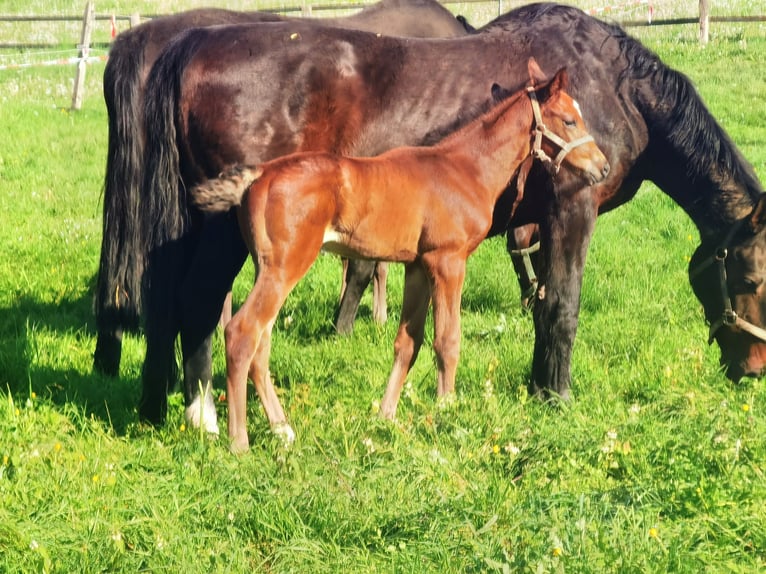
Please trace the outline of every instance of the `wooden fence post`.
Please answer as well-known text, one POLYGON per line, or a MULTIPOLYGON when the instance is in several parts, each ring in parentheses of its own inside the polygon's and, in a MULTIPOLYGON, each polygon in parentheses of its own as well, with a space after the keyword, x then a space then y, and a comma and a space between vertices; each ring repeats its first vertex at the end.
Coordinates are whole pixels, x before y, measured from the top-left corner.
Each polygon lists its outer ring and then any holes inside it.
POLYGON ((710 0, 699 0, 699 16, 700 20, 699 35, 699 41, 703 44, 707 44, 709 40, 710 5, 710 0))
POLYGON ((130 27, 132 28, 138 26, 141 22, 140 15, 137 13, 132 13, 130 16, 130 27))
POLYGON ((95 19, 95 12, 94 3, 89 0, 86 5, 83 20, 83 25, 80 43, 78 47, 80 60, 77 64, 71 110, 78 110, 81 108, 84 89, 87 61, 95 19))

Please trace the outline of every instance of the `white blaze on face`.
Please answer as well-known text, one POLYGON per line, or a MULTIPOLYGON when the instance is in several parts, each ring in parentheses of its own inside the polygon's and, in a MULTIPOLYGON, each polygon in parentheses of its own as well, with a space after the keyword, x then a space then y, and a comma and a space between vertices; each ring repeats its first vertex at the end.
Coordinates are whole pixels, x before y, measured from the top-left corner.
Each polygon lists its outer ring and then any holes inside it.
POLYGON ((573 98, 573 105, 576 110, 582 119, 583 115, 579 104, 576 99, 575 101, 573 98))

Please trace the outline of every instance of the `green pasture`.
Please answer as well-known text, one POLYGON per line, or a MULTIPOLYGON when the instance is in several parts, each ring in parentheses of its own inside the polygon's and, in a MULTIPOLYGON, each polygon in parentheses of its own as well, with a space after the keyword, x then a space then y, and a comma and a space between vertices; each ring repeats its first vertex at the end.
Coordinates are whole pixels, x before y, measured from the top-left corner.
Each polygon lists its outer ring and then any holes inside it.
MULTIPOLYGON (((689 219, 662 193, 647 184, 630 204, 599 218, 586 269, 579 331, 573 358, 573 402, 557 409, 529 398, 525 391, 533 344, 532 319, 518 308, 519 292, 501 239, 488 240, 470 261, 463 306, 463 346, 456 400, 442 405, 435 400, 436 373, 429 337, 405 388, 396 423, 382 421, 375 415, 390 365, 402 285, 401 268, 392 268, 388 300, 392 315, 385 327, 372 324, 370 294, 366 295, 353 336, 334 336, 331 322, 340 284, 339 260, 324 255, 290 297, 275 329, 271 369, 298 439, 288 451, 272 436, 255 396, 249 401, 250 455, 231 456, 224 438, 215 440, 184 427, 181 394, 172 395, 168 424, 157 429, 139 424, 136 410, 144 345, 141 337, 126 337, 121 376, 111 380, 91 373, 95 336, 92 296, 101 238, 101 191, 106 151, 106 114, 100 91, 102 63, 89 67, 83 110, 69 112, 73 67, 38 67, 0 72, 0 572, 298 572, 531 572, 754 572, 766 570, 766 392, 761 381, 728 382, 719 371, 717 348, 708 346, 703 315, 688 285, 686 266, 699 238, 689 219)), ((691 76, 709 107, 765 180, 766 172, 765 66, 766 27, 757 24, 713 26, 711 45, 699 47, 694 26, 634 30, 670 64, 691 76)), ((223 340, 219 333, 215 345, 216 394, 224 390, 223 340)), ((44 11, 43 3, 0 2, 0 13, 44 11)), ((235 284, 235 301, 242 301, 253 279, 249 262, 235 284)), ((225 402, 217 407, 225 428, 225 402)))

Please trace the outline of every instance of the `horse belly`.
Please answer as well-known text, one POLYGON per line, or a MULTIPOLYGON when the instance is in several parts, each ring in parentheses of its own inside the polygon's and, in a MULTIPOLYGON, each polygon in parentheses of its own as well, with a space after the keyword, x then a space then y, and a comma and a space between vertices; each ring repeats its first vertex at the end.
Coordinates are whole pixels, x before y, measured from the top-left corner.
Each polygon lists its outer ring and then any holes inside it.
POLYGON ((372 231, 361 232, 357 229, 352 233, 341 231, 334 228, 328 228, 324 233, 322 250, 343 257, 354 259, 369 259, 402 262, 412 261, 418 256, 417 238, 410 238, 402 237, 395 229, 388 233, 376 233, 372 231))

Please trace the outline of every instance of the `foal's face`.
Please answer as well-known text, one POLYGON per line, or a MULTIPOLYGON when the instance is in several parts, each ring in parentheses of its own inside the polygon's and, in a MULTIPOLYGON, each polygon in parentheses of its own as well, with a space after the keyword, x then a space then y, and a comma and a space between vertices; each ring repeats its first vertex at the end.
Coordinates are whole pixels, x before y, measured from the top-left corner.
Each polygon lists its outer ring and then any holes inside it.
MULTIPOLYGON (((554 91, 546 102, 541 105, 541 113, 545 126, 566 142, 572 142, 589 135, 583 119, 579 104, 567 93, 562 89, 554 91)), ((567 153, 562 164, 578 175, 582 177, 590 184, 595 184, 603 180, 609 172, 609 164, 607 159, 595 142, 591 140, 576 146, 567 153)), ((544 139, 543 144, 544 151, 551 157, 556 157, 560 150, 556 145, 544 139)))

